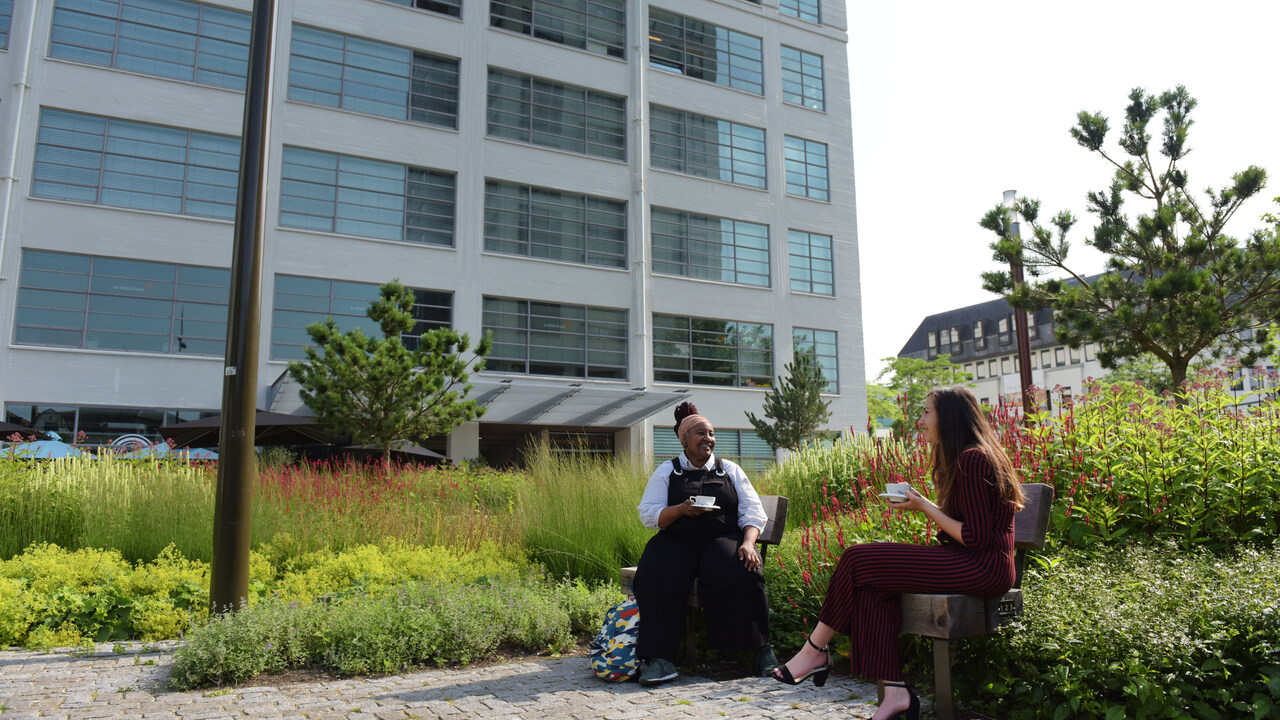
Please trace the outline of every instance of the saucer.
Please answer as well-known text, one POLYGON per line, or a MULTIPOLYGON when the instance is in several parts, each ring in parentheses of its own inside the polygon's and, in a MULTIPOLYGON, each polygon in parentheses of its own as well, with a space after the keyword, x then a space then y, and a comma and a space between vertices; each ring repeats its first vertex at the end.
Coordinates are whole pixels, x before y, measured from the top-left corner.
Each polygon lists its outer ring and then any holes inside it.
POLYGON ((716 505, 701 505, 693 504, 692 507, 702 509, 720 509, 720 507, 716 505))
POLYGON ((886 493, 881 493, 877 496, 892 503, 898 503, 908 500, 908 496, 886 493))

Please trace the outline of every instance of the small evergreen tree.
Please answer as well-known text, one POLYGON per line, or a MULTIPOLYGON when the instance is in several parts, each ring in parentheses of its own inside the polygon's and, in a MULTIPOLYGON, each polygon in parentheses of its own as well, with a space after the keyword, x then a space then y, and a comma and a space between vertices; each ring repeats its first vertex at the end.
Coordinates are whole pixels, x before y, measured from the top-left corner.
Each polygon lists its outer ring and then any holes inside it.
POLYGON ((395 280, 380 286, 380 299, 371 304, 366 314, 381 327, 383 337, 368 337, 358 328, 346 333, 339 330, 332 318, 308 326, 307 331, 315 347, 306 348, 307 362, 290 362, 289 375, 300 384, 302 400, 331 431, 350 436, 354 444, 369 444, 382 450, 384 463, 389 467, 391 448, 400 441, 417 441, 450 432, 453 428, 483 415, 485 409, 466 397, 473 386, 467 381, 471 372, 482 370, 492 343, 488 336, 478 343, 470 360, 462 357, 470 348, 470 336, 443 327, 421 335, 416 350, 407 349, 400 338, 414 328, 413 292, 395 280))
POLYGON ((791 364, 786 365, 787 379, 778 378, 778 383, 769 390, 763 405, 764 416, 773 424, 747 411, 747 417, 761 439, 768 443, 775 452, 780 448, 799 450, 805 441, 822 435, 818 428, 832 416, 829 410, 830 401, 822 400, 821 393, 826 390, 828 383, 820 367, 810 354, 796 353, 791 364))

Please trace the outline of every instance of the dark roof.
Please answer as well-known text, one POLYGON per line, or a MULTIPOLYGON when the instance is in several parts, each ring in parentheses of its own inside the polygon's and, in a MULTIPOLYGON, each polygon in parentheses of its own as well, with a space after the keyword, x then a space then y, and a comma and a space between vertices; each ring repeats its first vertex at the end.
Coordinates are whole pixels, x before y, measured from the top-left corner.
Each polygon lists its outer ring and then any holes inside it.
MULTIPOLYGON (((898 357, 911 356, 926 357, 928 350, 928 335, 939 330, 958 327, 962 349, 960 353, 949 353, 946 348, 939 348, 939 354, 950 354, 953 361, 963 361, 1009 354, 1015 347, 1013 343, 998 343, 998 320, 1011 316, 1015 310, 1002 296, 988 301, 931 315, 924 318, 898 353, 898 357), (980 320, 985 321, 983 330, 987 339, 986 348, 975 351, 973 343, 974 325, 980 320)), ((1031 340, 1030 345, 1032 349, 1058 346, 1053 336, 1052 309, 1045 308, 1034 312, 1035 323, 1039 331, 1037 338, 1031 340)), ((1086 281, 1092 281, 1102 275, 1098 274, 1084 277, 1086 281)), ((1010 332, 1014 332, 1011 323, 1010 332)))

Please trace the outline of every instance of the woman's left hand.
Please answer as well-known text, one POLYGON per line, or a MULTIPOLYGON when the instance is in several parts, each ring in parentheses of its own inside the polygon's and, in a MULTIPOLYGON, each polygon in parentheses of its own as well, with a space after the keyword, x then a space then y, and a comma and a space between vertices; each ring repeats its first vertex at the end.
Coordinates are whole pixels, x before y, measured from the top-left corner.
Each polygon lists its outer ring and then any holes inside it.
POLYGON ((738 556, 748 570, 754 571, 760 568, 762 564, 761 558, 753 543, 741 545, 738 550, 738 556))

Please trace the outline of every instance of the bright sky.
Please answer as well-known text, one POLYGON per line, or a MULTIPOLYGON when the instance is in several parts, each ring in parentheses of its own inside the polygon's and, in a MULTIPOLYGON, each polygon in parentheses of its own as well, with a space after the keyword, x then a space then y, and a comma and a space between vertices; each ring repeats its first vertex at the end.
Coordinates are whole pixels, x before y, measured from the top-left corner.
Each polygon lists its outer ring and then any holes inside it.
MULTIPOLYGON (((1079 146, 1068 133, 1079 110, 1100 111, 1110 119, 1109 148, 1122 155, 1116 145, 1129 90, 1138 85, 1155 94, 1182 83, 1198 101, 1189 138, 1193 152, 1183 164, 1194 188, 1221 187, 1236 173, 1255 163, 1271 174, 1262 196, 1247 203, 1229 229, 1240 237, 1259 225, 1259 215, 1278 208, 1270 199, 1280 195, 1280 58, 1276 43, 1280 6, 1278 0, 1078 0, 1069 3, 1002 0, 900 2, 879 0, 848 0, 854 155, 868 382, 872 381, 926 315, 993 299, 981 287, 980 272, 997 269, 988 246, 993 236, 976 224, 1010 189, 1042 201, 1042 220, 1065 208, 1077 216, 1070 256, 1084 273, 1102 270, 1102 256, 1083 244, 1096 222, 1085 210, 1085 193, 1108 186, 1112 172, 1107 162, 1079 146)), ((1161 118, 1152 121, 1153 149, 1158 149, 1161 118)), ((1127 201, 1130 212, 1151 207, 1127 201)))

